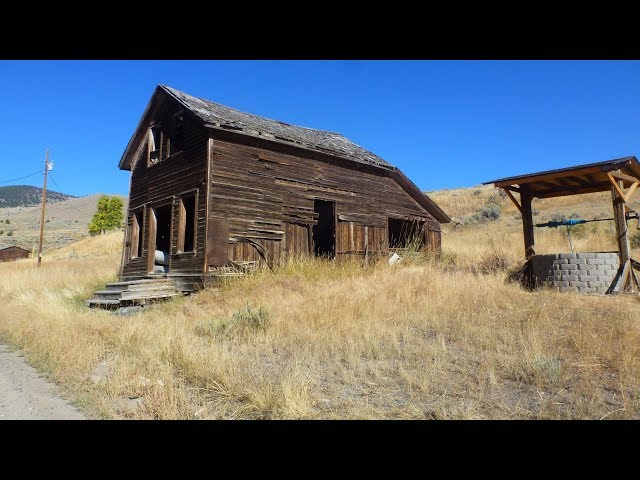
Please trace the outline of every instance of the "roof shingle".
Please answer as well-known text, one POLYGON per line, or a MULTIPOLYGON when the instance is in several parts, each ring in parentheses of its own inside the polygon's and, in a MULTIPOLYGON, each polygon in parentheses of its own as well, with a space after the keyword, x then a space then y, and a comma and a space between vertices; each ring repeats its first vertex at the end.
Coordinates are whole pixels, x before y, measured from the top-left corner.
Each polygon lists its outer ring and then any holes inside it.
POLYGON ((337 133, 292 125, 286 123, 247 113, 204 99, 198 98, 165 85, 159 86, 194 113, 206 123, 219 127, 242 131, 248 134, 255 135, 296 144, 304 148, 328 152, 359 163, 367 164, 387 169, 396 170, 393 166, 381 158, 337 133))

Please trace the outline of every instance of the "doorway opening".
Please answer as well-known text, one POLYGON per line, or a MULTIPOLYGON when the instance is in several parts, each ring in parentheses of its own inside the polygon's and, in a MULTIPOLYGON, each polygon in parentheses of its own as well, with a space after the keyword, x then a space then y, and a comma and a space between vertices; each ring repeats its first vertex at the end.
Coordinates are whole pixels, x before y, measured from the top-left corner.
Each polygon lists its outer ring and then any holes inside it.
POLYGON ((166 253, 168 256, 170 248, 171 215, 171 205, 165 205, 167 206, 158 207, 154 209, 156 220, 156 249, 166 253))
POLYGON ((150 267, 151 273, 167 273, 169 269, 169 260, 171 241, 171 205, 163 205, 165 206, 156 207, 152 209, 153 214, 152 219, 155 228, 150 233, 153 235, 155 229, 155 238, 152 236, 154 242, 154 249, 149 251, 150 259, 150 267))
POLYGON ((314 212, 318 215, 317 220, 317 224, 313 226, 312 236, 313 236, 314 255, 320 257, 335 258, 335 236, 336 232, 335 223, 335 202, 331 201, 317 200, 314 200, 314 212))

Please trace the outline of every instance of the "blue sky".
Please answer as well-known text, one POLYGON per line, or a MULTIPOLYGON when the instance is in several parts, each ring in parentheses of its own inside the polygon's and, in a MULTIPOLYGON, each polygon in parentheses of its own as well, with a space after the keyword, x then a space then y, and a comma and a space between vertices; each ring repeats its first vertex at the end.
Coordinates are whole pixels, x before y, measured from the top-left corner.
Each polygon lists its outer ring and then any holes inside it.
POLYGON ((86 195, 98 192, 128 194, 129 173, 116 167, 156 85, 161 83, 241 110, 298 125, 339 132, 400 168, 423 190, 471 186, 500 177, 640 154, 640 61, 256 61, 0 61, 0 90, 2 94, 0 129, 0 186, 12 184, 42 185, 42 174, 6 184, 7 180, 41 171, 47 147, 54 163, 53 178, 64 194, 86 195))

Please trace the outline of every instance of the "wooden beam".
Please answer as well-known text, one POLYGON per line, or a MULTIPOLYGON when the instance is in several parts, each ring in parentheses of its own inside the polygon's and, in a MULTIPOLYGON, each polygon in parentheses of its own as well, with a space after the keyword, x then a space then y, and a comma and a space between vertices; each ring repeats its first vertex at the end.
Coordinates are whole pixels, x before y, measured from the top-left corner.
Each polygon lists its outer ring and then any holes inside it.
POLYGON ((592 183, 596 182, 595 178, 592 175, 588 174, 584 174, 584 176, 588 181, 592 183))
POLYGON ((633 195, 639 184, 639 183, 636 182, 635 184, 634 182, 628 190, 625 196, 627 204, 628 203, 630 203, 632 195, 633 195))
POLYGON ((583 180, 576 176, 568 176, 567 179, 572 181, 577 184, 583 186, 590 186, 589 182, 583 180))
POLYGON ((553 189, 563 186, 557 183, 553 183, 548 181, 541 181, 539 182, 535 182, 537 183, 545 186, 551 189, 553 189))
MULTIPOLYGON (((628 226, 626 221, 624 208, 625 206, 624 195, 620 187, 622 183, 622 180, 615 181, 616 188, 612 189, 612 198, 614 218, 619 255, 620 262, 620 266, 628 270, 630 263, 630 245, 628 233, 628 226)), ((627 278, 625 274, 622 280, 622 288, 626 287, 627 278)))
POLYGON ((619 280, 619 289, 618 287, 619 292, 623 292, 627 290, 628 289, 629 277, 629 262, 628 262, 624 265, 621 276, 619 280))
POLYGON ((525 258, 528 260, 535 255, 535 248, 534 227, 532 215, 532 209, 531 205, 533 197, 527 193, 525 193, 521 197, 521 205, 525 251, 525 258))
POLYGON ((520 193, 520 188, 516 186, 510 185, 506 185, 506 186, 499 187, 502 188, 506 190, 511 190, 509 191, 520 193))
POLYGON ((593 166, 567 171, 569 172, 559 172, 534 175, 517 180, 512 179, 501 182, 493 183, 497 187, 501 187, 508 185, 517 184, 521 186, 533 182, 548 180, 556 180, 563 177, 579 175, 583 175, 591 173, 601 173, 601 169, 597 166, 593 166), (522 183, 514 183, 518 181, 522 183))
POLYGON ((571 183, 565 178, 558 178, 554 180, 559 183, 561 185, 567 187, 573 188, 577 185, 571 183))
MULTIPOLYGON (((619 195, 619 196, 622 200, 623 203, 626 203, 626 199, 623 189, 622 191, 623 183, 624 182, 614 179, 610 172, 606 172, 609 179, 615 190, 619 195)), ((615 203, 615 198, 614 201, 615 203)))
POLYGON ((633 268, 630 265, 629 272, 629 276, 631 281, 629 282, 631 286, 632 291, 635 291, 635 289, 640 289, 640 284, 633 268), (634 286, 635 283, 635 288, 634 286))
POLYGON ((623 173, 619 171, 612 171, 607 173, 610 175, 618 179, 626 181, 632 183, 636 183, 640 182, 640 179, 637 178, 623 173))
POLYGON ((563 188, 533 191, 531 194, 538 198, 549 198, 563 196, 591 193, 610 190, 611 186, 610 182, 601 182, 588 187, 582 187, 574 186, 563 188))
POLYGON ((511 200, 520 212, 522 213, 522 207, 513 194, 508 189, 504 188, 503 189, 507 195, 511 200))

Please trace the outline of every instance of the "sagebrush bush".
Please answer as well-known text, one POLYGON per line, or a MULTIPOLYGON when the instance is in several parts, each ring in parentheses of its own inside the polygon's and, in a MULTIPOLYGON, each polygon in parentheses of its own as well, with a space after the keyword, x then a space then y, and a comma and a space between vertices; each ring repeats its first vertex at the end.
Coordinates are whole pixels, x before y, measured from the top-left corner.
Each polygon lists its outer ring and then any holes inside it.
POLYGON ((463 219, 462 224, 468 224, 473 225, 479 223, 483 223, 489 221, 494 221, 499 219, 501 214, 501 209, 499 205, 494 204, 490 204, 485 206, 479 211, 470 216, 463 219))
POLYGON ((512 263, 509 257, 503 253, 494 250, 494 251, 484 254, 479 260, 476 267, 476 272, 484 274, 492 274, 506 271, 511 267, 512 263))
POLYGON ((635 233, 631 235, 630 241, 632 248, 640 248, 640 231, 636 231, 635 233))

